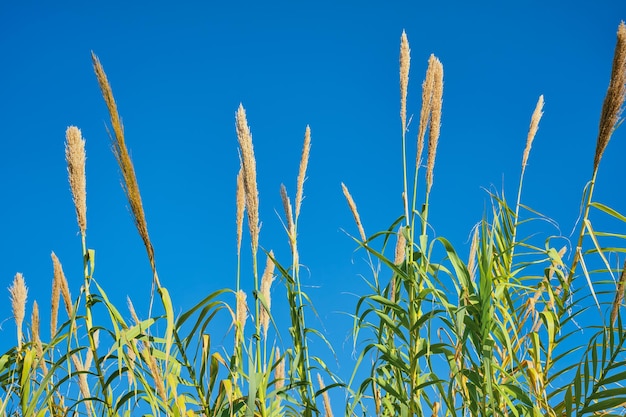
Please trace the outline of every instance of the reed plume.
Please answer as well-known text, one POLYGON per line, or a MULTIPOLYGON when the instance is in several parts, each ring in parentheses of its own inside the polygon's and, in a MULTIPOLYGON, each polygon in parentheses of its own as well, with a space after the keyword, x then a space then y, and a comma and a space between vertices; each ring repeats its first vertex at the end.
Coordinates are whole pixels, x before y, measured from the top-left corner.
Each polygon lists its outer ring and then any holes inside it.
POLYGON ((397 234, 397 240, 395 249, 394 264, 397 265, 401 265, 405 258, 406 246, 406 239, 403 232, 403 227, 401 227, 397 234))
POLYGON ((256 174, 256 163, 252 141, 252 136, 247 122, 245 110, 241 103, 236 114, 236 126, 238 141, 239 142, 244 184, 246 205, 248 213, 248 221, 251 237, 253 254, 256 254, 258 248, 259 230, 259 201, 256 174))
POLYGON ((443 87, 443 67, 440 61, 432 54, 429 60, 429 68, 433 67, 433 81, 431 102, 430 109, 430 124, 428 144, 428 149, 426 175, 426 179, 427 193, 429 193, 433 183, 433 176, 437 146, 439 138, 441 122, 443 87))
POLYGON ((62 266, 58 258, 54 252, 52 252, 51 256, 53 263, 53 312, 51 320, 54 320, 55 326, 51 327, 56 331, 56 324, 58 304, 58 297, 57 295, 56 307, 54 303, 54 287, 58 286, 63 299, 67 314, 69 319, 72 316, 73 306, 68 283, 63 271, 62 266))
POLYGON ((324 390, 322 394, 324 409, 326 417, 333 417, 333 414, 330 402, 330 400, 327 389, 325 391, 325 386, 322 378, 320 374, 317 374, 318 379, 318 383, 320 387, 320 391, 324 390))
POLYGON ((9 290, 13 316, 16 324, 17 334, 18 350, 21 350, 23 339, 23 334, 22 327, 25 315, 25 311, 28 291, 22 273, 17 273, 14 278, 12 285, 8 288, 9 290))
POLYGON ((626 96, 626 26, 623 20, 618 27, 616 47, 615 48, 611 74, 609 85, 603 104, 600 118, 599 129, 594 159, 594 173, 597 171, 600 161, 612 134, 618 123, 623 110, 623 107, 626 96))
POLYGON ((544 96, 540 95, 534 111, 531 117, 531 120, 525 148, 524 150, 522 162, 522 173, 525 170, 532 145, 533 141, 538 129, 540 120, 543 114, 544 96))
POLYGON ((292 206, 285 186, 281 183, 280 193, 282 202, 286 217, 287 223, 286 227, 290 242, 290 246, 293 252, 296 238, 295 235, 295 226, 294 222, 292 206))
POLYGON ((276 390, 280 390, 284 387, 285 383, 285 360, 280 355, 280 351, 278 347, 276 347, 276 357, 278 362, 275 367, 274 372, 274 376, 276 381, 275 386, 276 390))
POLYGON ((467 265, 467 270, 468 268, 469 275, 471 282, 475 282, 476 268, 477 255, 478 251, 479 235, 479 228, 480 227, 476 226, 473 233, 471 243, 470 245, 469 258, 467 265))
POLYGON ((407 36, 404 30, 403 31, 401 37, 400 59, 399 57, 400 65, 400 92, 401 100, 400 113, 403 135, 406 131, 407 127, 406 118, 406 105, 408 89, 410 62, 410 50, 407 36))
POLYGON ((94 69, 101 91, 109 112, 113 131, 113 135, 109 132, 110 139, 113 145, 113 152, 121 171, 123 179, 123 188, 130 206, 134 222, 139 234, 143 241, 153 273, 153 279, 156 286, 161 289, 161 285, 156 270, 153 246, 149 238, 148 229, 139 188, 135 173, 133 164, 126 146, 123 127, 109 82, 103 69, 96 55, 92 51, 92 58, 94 69))
POLYGON ((267 332, 269 327, 269 323, 271 307, 271 286, 274 280, 274 273, 275 265, 272 259, 274 255, 273 251, 270 251, 262 277, 261 282, 261 294, 263 297, 264 304, 262 306, 260 313, 260 322, 264 332, 264 336, 267 337, 267 332))
POLYGON ((344 183, 341 183, 343 193, 346 199, 354 218, 361 238, 364 243, 366 240, 366 235, 355 203, 347 187, 344 183))
POLYGON ((612 305, 612 309, 610 319, 611 324, 614 326, 618 315, 619 309, 622 303, 624 296, 624 292, 626 288, 626 263, 625 261, 623 268, 620 278, 617 284, 616 292, 614 300, 612 305))
POLYGON ((306 173, 308 165, 311 143, 311 135, 310 128, 308 124, 305 130, 305 134, 303 148, 300 162, 298 178, 297 179, 296 197, 295 200, 295 222, 297 223, 298 218, 300 213, 301 205, 303 198, 303 188, 306 177, 306 173))
POLYGON ((236 291, 236 330, 235 328, 236 335, 235 340, 235 344, 237 344, 243 340, 246 318, 247 320, 247 305, 246 301, 247 297, 246 293, 242 290, 236 291))
POLYGON ((433 92, 435 81, 435 68, 433 63, 434 55, 431 55, 422 87, 422 101, 417 138, 416 167, 417 168, 421 167, 421 162, 425 139, 425 134, 431 118, 431 112, 433 92))
POLYGON ((86 177, 85 164, 86 158, 85 145, 85 141, 82 137, 80 129, 74 126, 69 126, 66 131, 66 144, 65 151, 69 181, 74 203, 79 227, 81 235, 85 236, 87 223, 86 216, 86 177))
POLYGON ((236 216, 237 238, 237 255, 239 258, 241 251, 241 246, 243 230, 243 220, 245 209, 245 195, 243 175, 243 170, 241 167, 237 175, 236 198, 236 216))

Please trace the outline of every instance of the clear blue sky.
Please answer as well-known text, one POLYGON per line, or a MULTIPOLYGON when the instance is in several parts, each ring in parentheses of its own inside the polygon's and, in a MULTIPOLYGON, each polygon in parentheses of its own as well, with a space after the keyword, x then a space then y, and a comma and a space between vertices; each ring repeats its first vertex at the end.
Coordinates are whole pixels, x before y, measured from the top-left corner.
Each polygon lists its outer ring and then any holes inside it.
MULTIPOLYGON (((2 145, 0 168, 0 287, 8 288, 16 271, 24 273, 31 303, 36 298, 47 324, 52 274, 50 251, 57 252, 76 296, 82 281, 80 240, 66 174, 63 133, 68 125, 78 125, 87 141, 88 245, 96 250, 95 276, 122 310, 128 294, 144 318, 152 278, 144 249, 131 220, 105 128, 109 118, 91 68, 90 51, 97 53, 109 78, 125 124, 126 138, 137 172, 161 281, 170 290, 178 312, 190 307, 205 294, 235 284, 235 179, 239 165, 233 114, 241 101, 246 108, 256 150, 262 223, 261 245, 289 263, 289 248, 278 215, 283 216, 278 187, 284 182, 293 198, 305 125, 312 128, 312 148, 299 231, 300 259, 309 272, 303 277, 329 339, 336 345, 342 377, 349 376, 350 342, 343 346, 352 322, 339 312, 353 312, 355 298, 348 293, 363 293, 364 256, 342 230, 357 234, 339 184, 345 181, 355 198, 368 234, 385 228, 402 213, 398 62, 400 35, 406 29, 412 52, 408 114, 419 113, 420 87, 431 52, 445 65, 443 121, 435 173, 430 220, 437 235, 447 236, 465 255, 471 227, 482 217, 488 202, 484 188, 506 189, 513 201, 530 117, 540 93, 545 95, 545 111, 529 160, 523 202, 557 221, 568 236, 577 217, 582 191, 591 173, 599 115, 609 78, 617 25, 626 17, 625 1, 598 1, 461 2, 219 2, 84 2, 1 2, 0 7, 0 114, 2 145)), ((596 199, 626 213, 624 159, 626 152, 626 128, 620 128, 608 146, 599 173, 596 199)), ((0 305, 0 352, 15 342, 7 291, 0 305)), ((274 314, 285 304, 275 299, 274 314)))

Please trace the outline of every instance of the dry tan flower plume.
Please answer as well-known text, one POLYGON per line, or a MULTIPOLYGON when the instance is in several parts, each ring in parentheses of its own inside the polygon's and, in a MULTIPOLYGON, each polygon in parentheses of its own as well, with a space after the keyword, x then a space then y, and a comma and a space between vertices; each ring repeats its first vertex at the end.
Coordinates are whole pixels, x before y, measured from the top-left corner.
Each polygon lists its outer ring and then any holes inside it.
POLYGON ((246 293, 242 290, 236 291, 236 326, 235 333, 236 331, 235 343, 237 344, 243 340, 245 325, 247 317, 247 305, 246 301, 247 297, 246 293))
POLYGON ((356 205, 347 187, 344 183, 341 183, 343 193, 346 199, 354 218, 362 240, 363 242, 367 241, 365 232, 362 224, 360 218, 356 205))
POLYGON ((261 293, 265 302, 265 306, 262 305, 260 313, 260 322, 264 332, 264 336, 267 337, 267 333, 269 326, 269 317, 271 309, 271 286, 274 280, 274 273, 275 265, 272 259, 274 255, 273 251, 270 251, 266 263, 265 269, 262 276, 261 283, 261 293))
POLYGON ((525 170, 534 138, 538 129, 540 120, 543 114, 544 96, 540 95, 534 111, 531 117, 531 121, 526 143, 523 155, 522 166, 522 171, 525 170))
POLYGON ((401 227, 397 234, 397 241, 395 249, 394 265, 401 265, 404 260, 405 256, 406 248, 406 239, 403 232, 403 227, 401 227))
POLYGON ((23 334, 22 327, 25 315, 25 311, 28 291, 22 273, 17 273, 14 278, 12 285, 8 288, 9 290, 13 315, 17 329, 17 334, 18 350, 21 349, 23 341, 23 334))
POLYGON ((400 65, 400 87, 401 103, 400 114, 403 133, 406 132, 406 104, 407 98, 409 77, 410 61, 410 50, 407 36, 404 30, 403 31, 401 37, 400 59, 399 57, 400 65))
POLYGON ((53 263, 53 312, 51 320, 54 320, 55 326, 53 328, 56 334, 56 313, 55 309, 58 309, 58 297, 57 295, 56 308, 54 304, 54 287, 58 286, 64 301, 68 318, 72 317, 73 306, 68 283, 63 271, 61 263, 53 251, 51 255, 53 263))
POLYGON ((236 127, 238 140, 240 147, 241 161, 243 172, 246 205, 248 213, 248 221, 251 237, 253 254, 256 254, 258 248, 259 230, 259 201, 256 174, 256 163, 252 141, 252 136, 247 122, 245 110, 241 103, 236 114, 236 127))
POLYGON ((237 176, 236 199, 236 216, 237 238, 237 255, 239 256, 241 252, 241 247, 243 228, 243 220, 245 209, 245 195, 243 175, 243 170, 241 167, 237 176))
POLYGON ((276 359, 278 362, 275 367, 274 374, 276 382, 275 385, 276 390, 279 390, 283 388, 285 384, 284 382, 285 378, 285 361, 280 355, 280 351, 278 347, 276 347, 276 359))
POLYGON ((624 292, 626 288, 626 261, 623 267, 622 273, 619 280, 617 284, 616 292, 613 304, 612 303, 612 308, 610 320, 611 324, 614 325, 617 318, 618 313, 624 297, 624 292))
POLYGON ((429 193, 433 183, 433 176, 437 146, 439 138, 441 122, 443 87, 443 67, 441 63, 438 59, 431 55, 429 63, 429 69, 432 65, 434 80, 432 94, 430 123, 428 147, 426 178, 427 193, 429 193))
MULTIPOLYGON (((329 397, 328 392, 329 391, 324 391, 322 394, 324 409, 326 417, 333 417, 333 415, 329 397)), ((324 390, 325 386, 322 378, 320 374, 317 374, 318 379, 318 383, 320 387, 320 390, 324 390)))
POLYGON ((85 145, 85 141, 82 137, 81 132, 76 126, 69 126, 66 131, 66 145, 65 150, 69 181, 75 207, 77 216, 77 219, 81 235, 85 236, 87 223, 86 216, 86 177, 85 164, 86 158, 85 145))
POLYGON ((594 173, 596 172, 605 149, 615 128, 618 123, 621 116, 626 95, 626 26, 623 20, 618 27, 616 47, 615 48, 610 81, 608 89, 603 103, 599 126, 599 130, 594 159, 594 173))
POLYGON ((135 173, 133 164, 126 146, 123 127, 108 79, 96 55, 92 51, 92 59, 95 73, 101 89, 103 97, 107 106, 110 116, 114 135, 110 136, 113 146, 113 151, 121 171, 123 179, 123 187, 128 200, 136 227, 144 243, 153 273, 153 280, 157 287, 162 288, 156 270, 153 245, 150 240, 146 220, 139 188, 135 173))
POLYGON ((290 200, 285 186, 282 183, 280 189, 281 198, 286 217, 287 223, 287 231, 289 238, 291 248, 293 252, 296 236, 295 235, 295 226, 293 216, 293 212, 290 200))
POLYGON ((301 205, 303 198, 303 188, 306 177, 306 173, 307 169, 310 151, 311 142, 311 138, 310 127, 306 126, 304 141, 299 170, 297 181, 297 186, 295 204, 295 222, 297 223, 298 218, 300 213, 301 205))
POLYGON ((422 87, 422 104, 421 108, 417 139, 416 166, 417 167, 421 166, 421 162, 425 139, 425 134, 431 118, 431 112, 433 91, 435 82, 434 54, 430 56, 426 74, 422 87))

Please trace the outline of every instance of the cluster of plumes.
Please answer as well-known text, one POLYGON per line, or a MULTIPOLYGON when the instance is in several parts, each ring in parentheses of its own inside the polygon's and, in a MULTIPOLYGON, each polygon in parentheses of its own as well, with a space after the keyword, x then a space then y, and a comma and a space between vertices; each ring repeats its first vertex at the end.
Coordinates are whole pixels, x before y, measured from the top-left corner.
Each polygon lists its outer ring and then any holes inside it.
POLYGON ((65 150, 69 181, 77 216, 77 219, 81 235, 85 236, 87 223, 86 216, 87 207, 86 202, 86 177, 85 164, 86 160, 85 141, 82 137, 81 132, 76 126, 69 126, 66 131, 66 143, 65 150))
POLYGON ((525 171, 526 167, 533 141, 535 137, 538 130, 540 120, 543 114, 544 98, 542 94, 537 101, 536 107, 531 117, 531 120, 525 148, 523 153, 522 164, 522 173, 525 171))
MULTIPOLYGON (((421 157, 424 146, 426 131, 429 130, 427 158, 426 185, 428 194, 433 184, 433 175, 436 152, 440 131, 443 94, 443 64, 432 54, 429 58, 426 76, 422 86, 422 104, 417 139, 416 165, 418 169, 421 165, 421 157)), ((410 64, 410 51, 408 39, 404 30, 401 37, 400 56, 400 114, 402 127, 404 136, 407 127, 406 104, 407 99, 410 64)))
POLYGON ((109 132, 111 139, 114 154, 122 173, 123 181, 123 187, 128 200, 135 225, 144 243, 153 272, 154 281, 158 288, 162 288, 161 287, 156 271, 154 255, 154 250, 148 234, 148 229, 139 188, 136 177, 133 164, 126 146, 123 127, 108 79, 97 57, 92 52, 92 59, 94 70, 110 115, 113 132, 113 135, 109 132))
POLYGON ((57 330, 58 313, 60 297, 62 297, 68 317, 72 317, 73 306, 68 283, 61 264, 58 258, 54 252, 52 252, 51 256, 53 264, 53 279, 52 286, 51 309, 51 321, 50 325, 51 333, 51 337, 55 337, 57 330))
POLYGON ((618 27, 617 38, 612 67, 610 82, 603 104, 600 118, 598 135, 594 159, 594 173, 597 171, 600 161, 612 134, 619 122, 623 109, 624 102, 626 98, 626 24, 622 21, 618 27))

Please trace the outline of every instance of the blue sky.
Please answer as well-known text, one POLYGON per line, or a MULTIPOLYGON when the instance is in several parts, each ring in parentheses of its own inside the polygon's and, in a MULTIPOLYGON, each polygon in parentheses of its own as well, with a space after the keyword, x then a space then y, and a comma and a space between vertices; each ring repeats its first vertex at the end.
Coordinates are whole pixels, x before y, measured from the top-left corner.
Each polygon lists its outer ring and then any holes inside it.
MULTIPOLYGON (((436 234, 448 237, 465 254, 470 231, 489 204, 485 189, 506 190, 513 201, 530 117, 540 93, 545 96, 544 116, 533 146, 526 175, 523 202, 560 223, 562 234, 569 235, 577 217, 583 188, 590 177, 599 115, 609 78, 617 25, 626 17, 626 3, 618 0, 590 2, 429 2, 181 2, 175 6, 170 2, 3 2, 0 6, 0 114, 3 148, 0 165, 0 282, 7 288, 16 272, 24 273, 31 301, 37 299, 44 317, 49 310, 52 269, 50 251, 59 256, 75 296, 82 281, 80 240, 66 174, 63 135, 68 124, 80 127, 87 141, 88 245, 96 250, 96 277, 120 307, 129 294, 145 318, 152 274, 130 216, 107 134, 108 115, 91 67, 90 50, 96 52, 109 77, 125 126, 126 138, 137 173, 161 281, 170 290, 178 313, 190 307, 205 294, 235 284, 235 183, 239 164, 233 116, 240 102, 245 105, 255 144, 260 192, 261 245, 289 262, 289 247, 282 225, 281 182, 293 198, 305 125, 312 126, 312 149, 299 228, 300 257, 308 272, 303 281, 319 312, 322 325, 337 351, 340 364, 350 356, 350 344, 343 346, 352 322, 340 312, 352 313, 356 294, 363 291, 364 256, 344 232, 357 233, 341 192, 341 181, 349 186, 368 234, 384 229, 402 213, 402 191, 398 77, 399 42, 403 28, 408 34, 412 54, 408 114, 419 113, 421 84, 431 52, 441 59, 445 71, 443 119, 431 203, 431 223, 436 234)), ((626 209, 623 193, 626 134, 622 127, 609 143, 599 173, 595 198, 623 213, 626 209)), ((0 351, 13 344, 14 332, 9 302, 0 303, 0 351)), ((352 366, 341 365, 340 375, 347 376, 352 366)), ((413 124, 408 137, 417 133, 413 124)))

